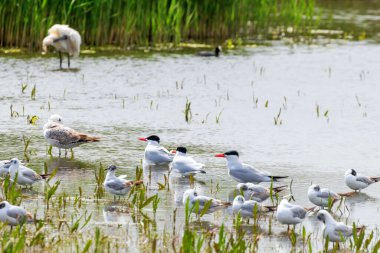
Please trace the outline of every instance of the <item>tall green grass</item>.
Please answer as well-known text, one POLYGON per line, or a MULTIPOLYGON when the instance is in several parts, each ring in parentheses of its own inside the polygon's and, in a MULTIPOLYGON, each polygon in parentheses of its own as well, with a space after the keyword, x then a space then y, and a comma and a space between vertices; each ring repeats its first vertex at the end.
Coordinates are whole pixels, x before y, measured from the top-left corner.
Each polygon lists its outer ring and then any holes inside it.
POLYGON ((307 28, 312 19, 314 8, 314 0, 206 0, 89 0, 25 0, 21 1, 4 0, 0 2, 0 47, 23 47, 40 50, 42 40, 47 33, 48 28, 56 23, 67 24, 79 31, 85 44, 91 46, 113 45, 123 47, 138 45, 151 45, 157 43, 177 43, 183 41, 218 41, 230 38, 244 38, 269 33, 276 27, 290 26, 300 28, 307 28))

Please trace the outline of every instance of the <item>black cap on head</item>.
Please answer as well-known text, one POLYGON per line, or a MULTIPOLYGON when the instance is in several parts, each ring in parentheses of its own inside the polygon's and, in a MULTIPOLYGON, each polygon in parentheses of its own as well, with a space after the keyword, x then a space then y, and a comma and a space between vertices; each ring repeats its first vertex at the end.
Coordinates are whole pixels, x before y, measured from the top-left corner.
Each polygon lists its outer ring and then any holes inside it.
POLYGON ((186 154, 187 153, 187 149, 184 147, 177 147, 176 151, 181 152, 186 154))
POLYGON ((159 137, 155 135, 152 135, 146 138, 148 140, 157 141, 159 143, 160 142, 160 138, 159 137))
POLYGON ((351 174, 354 176, 358 175, 357 174, 357 172, 353 169, 351 169, 351 174))
POLYGON ((107 170, 112 171, 116 170, 116 166, 114 165, 110 165, 107 170))
POLYGON ((224 155, 235 155, 239 157, 239 155, 237 151, 233 150, 227 152, 225 152, 224 155))

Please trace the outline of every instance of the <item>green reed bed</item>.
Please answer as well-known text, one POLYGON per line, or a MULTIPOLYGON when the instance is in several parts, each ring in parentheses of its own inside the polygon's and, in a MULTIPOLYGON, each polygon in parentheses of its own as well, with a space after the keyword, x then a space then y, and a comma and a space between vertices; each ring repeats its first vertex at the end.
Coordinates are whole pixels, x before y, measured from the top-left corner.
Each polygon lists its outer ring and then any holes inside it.
POLYGON ((85 44, 91 46, 97 46, 112 45, 124 48, 133 45, 151 45, 155 43, 177 43, 181 41, 219 41, 231 38, 248 38, 271 34, 275 31, 280 31, 287 27, 291 26, 293 31, 301 32, 308 31, 312 22, 314 7, 314 0, 239 0, 235 1, 225 0, 216 1, 208 0, 161 0, 157 1, 123 0, 96 0, 92 1, 80 0, 27 0, 23 1, 4 0, 0 2, 0 47, 9 47, 26 48, 38 50, 41 48, 41 43, 49 27, 56 23, 67 24, 79 31, 85 44))

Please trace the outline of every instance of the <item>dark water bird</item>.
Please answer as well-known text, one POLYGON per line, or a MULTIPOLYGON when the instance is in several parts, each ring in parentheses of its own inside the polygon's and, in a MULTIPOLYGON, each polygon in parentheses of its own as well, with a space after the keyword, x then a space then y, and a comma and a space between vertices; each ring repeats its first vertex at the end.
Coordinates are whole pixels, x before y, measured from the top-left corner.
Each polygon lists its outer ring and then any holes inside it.
POLYGON ((202 51, 197 54, 198 56, 205 57, 219 57, 220 53, 222 52, 222 48, 219 46, 215 48, 214 51, 202 51))

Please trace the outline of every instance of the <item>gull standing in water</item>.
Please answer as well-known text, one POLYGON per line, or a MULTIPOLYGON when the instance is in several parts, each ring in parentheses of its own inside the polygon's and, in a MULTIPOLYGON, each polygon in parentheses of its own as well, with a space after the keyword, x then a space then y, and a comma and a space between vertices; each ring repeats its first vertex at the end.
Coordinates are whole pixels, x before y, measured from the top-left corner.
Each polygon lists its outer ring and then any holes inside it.
POLYGON ((115 175, 116 167, 115 165, 111 165, 105 170, 108 170, 105 180, 103 184, 105 188, 106 191, 114 195, 116 195, 120 196, 125 195, 128 193, 132 186, 137 185, 143 184, 143 180, 139 180, 135 181, 131 180, 127 180, 125 179, 126 175, 122 175, 118 177, 115 175))
POLYGON ((173 161, 174 155, 175 154, 170 153, 167 149, 160 145, 160 139, 157 135, 152 135, 146 138, 139 138, 140 141, 144 141, 148 143, 145 149, 144 157, 144 161, 149 165, 167 165, 173 161))
POLYGON ((189 209, 191 210, 198 201, 199 205, 198 213, 201 213, 208 203, 210 203, 209 207, 206 213, 210 213, 220 209, 225 208, 231 205, 231 203, 222 201, 217 199, 205 196, 199 195, 198 194, 195 189, 189 189, 184 192, 182 201, 184 206, 186 205, 187 201, 189 201, 189 209))
MULTIPOLYGON (((325 210, 320 210, 317 215, 317 219, 323 222, 324 224, 323 235, 326 239, 327 236, 331 242, 341 242, 347 238, 352 236, 353 234, 353 228, 350 226, 345 225, 343 222, 338 222, 334 220, 330 213, 329 213, 325 210)), ((364 225, 363 227, 358 228, 357 232, 360 232, 363 228, 364 230, 364 225)))
POLYGON ((46 54, 48 46, 52 46, 58 51, 60 60, 60 68, 62 68, 62 53, 66 53, 68 57, 68 68, 70 68, 70 56, 79 57, 81 41, 81 37, 79 33, 75 30, 71 28, 67 25, 55 24, 48 31, 48 36, 44 38, 42 48, 42 54, 46 54))
POLYGON ((67 154, 67 150, 78 146, 85 143, 94 142, 100 141, 100 138, 81 133, 63 125, 63 118, 59 115, 55 114, 50 117, 48 121, 43 128, 44 136, 47 142, 51 145, 59 148, 59 156, 61 156, 61 148, 65 149, 65 157, 67 154))
POLYGON ((362 175, 358 173, 353 169, 350 169, 346 171, 345 176, 345 182, 347 186, 353 190, 358 191, 359 189, 359 191, 366 188, 370 185, 379 181, 380 181, 380 177, 370 177, 362 175))
POLYGON ((257 212, 260 213, 265 213, 277 210, 275 206, 266 206, 256 201, 252 200, 245 200, 245 198, 241 195, 237 195, 239 196, 236 196, 233 202, 233 211, 235 214, 239 212, 240 212, 241 216, 247 218, 252 218, 254 217, 255 207, 257 208, 257 212))
POLYGON ((0 201, 0 221, 1 221, 8 224, 9 225, 14 226, 24 222, 28 220, 28 219, 32 220, 33 218, 32 214, 28 212, 23 208, 18 206, 12 205, 6 201, 2 201, 1 203, 0 201))
MULTIPOLYGON (((246 200, 254 200, 258 202, 262 202, 266 200, 270 197, 270 189, 266 187, 259 185, 251 183, 239 183, 237 186, 237 191, 241 194, 243 195, 246 200)), ((288 186, 281 186, 277 187, 272 187, 273 194, 283 191, 288 186)))
POLYGON ((298 205, 289 203, 287 199, 283 199, 277 209, 276 217, 277 219, 280 223, 288 225, 288 231, 289 229, 289 225, 295 225, 302 222, 305 218, 308 211, 312 210, 313 209, 308 209, 298 205))
POLYGON ((342 197, 346 197, 350 196, 354 193, 353 192, 345 193, 336 193, 326 188, 321 189, 319 185, 315 184, 314 184, 309 187, 307 195, 308 195, 308 199, 314 204, 323 208, 328 207, 329 201, 330 198, 333 204, 337 201, 341 199, 342 197))
POLYGON ((259 170, 247 164, 242 163, 239 159, 239 155, 237 151, 233 150, 234 151, 229 151, 222 154, 215 155, 215 157, 221 157, 227 159, 227 165, 229 172, 229 174, 232 178, 241 183, 249 183, 247 182, 253 183, 270 182, 273 180, 275 183, 279 179, 287 178, 289 176, 275 176, 271 175, 267 172, 259 170))
POLYGON ((191 156, 187 156, 187 149, 184 147, 177 147, 176 152, 175 150, 175 155, 171 164, 171 167, 178 172, 183 176, 187 176, 194 175, 198 173, 207 173, 202 169, 204 166, 204 164, 199 163, 194 160, 191 156))
POLYGON ((16 158, 13 158, 10 162, 9 172, 11 180, 14 181, 16 177, 16 173, 17 175, 17 184, 25 186, 31 185, 39 181, 48 177, 50 175, 40 175, 38 174, 33 170, 24 166, 20 165, 20 161, 16 158))

